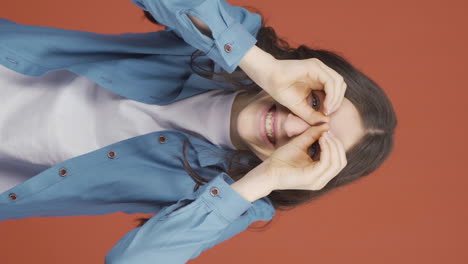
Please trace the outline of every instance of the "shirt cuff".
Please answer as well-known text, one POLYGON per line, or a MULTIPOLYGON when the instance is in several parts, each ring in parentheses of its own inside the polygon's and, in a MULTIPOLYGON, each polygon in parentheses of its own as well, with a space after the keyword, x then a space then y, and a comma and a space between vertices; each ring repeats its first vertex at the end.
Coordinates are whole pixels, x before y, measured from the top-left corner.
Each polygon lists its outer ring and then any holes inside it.
POLYGON ((215 46, 206 55, 214 61, 219 62, 221 67, 228 72, 231 73, 235 70, 243 57, 248 50, 256 44, 257 40, 244 26, 236 22, 229 26, 227 29, 214 39, 215 46))
POLYGON ((209 208, 222 217, 231 223, 249 209, 253 204, 244 198, 236 191, 229 185, 235 182, 226 173, 221 173, 205 185, 203 189, 200 190, 199 198, 205 202, 209 208))

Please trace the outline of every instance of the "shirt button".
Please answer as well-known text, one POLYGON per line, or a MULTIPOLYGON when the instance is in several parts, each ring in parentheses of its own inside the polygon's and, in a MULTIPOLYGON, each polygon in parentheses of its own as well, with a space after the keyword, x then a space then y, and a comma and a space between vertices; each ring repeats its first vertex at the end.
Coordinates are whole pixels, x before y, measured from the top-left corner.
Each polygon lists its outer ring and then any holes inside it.
POLYGON ((214 187, 213 186, 210 190, 210 194, 213 196, 217 196, 219 193, 219 192, 218 188, 214 187))
POLYGON ((159 143, 163 144, 164 143, 166 142, 166 139, 164 135, 160 135, 159 138, 159 143))
POLYGON ((63 168, 62 167, 59 171, 59 175, 63 177, 66 176, 67 172, 67 169, 63 168))
POLYGON ((9 199, 12 200, 17 200, 17 195, 14 193, 10 193, 9 195, 9 199))
POLYGON ((225 52, 230 53, 232 50, 232 45, 230 44, 225 44, 224 47, 225 52))
POLYGON ((108 157, 111 159, 115 158, 116 155, 114 151, 109 151, 108 153, 108 157))

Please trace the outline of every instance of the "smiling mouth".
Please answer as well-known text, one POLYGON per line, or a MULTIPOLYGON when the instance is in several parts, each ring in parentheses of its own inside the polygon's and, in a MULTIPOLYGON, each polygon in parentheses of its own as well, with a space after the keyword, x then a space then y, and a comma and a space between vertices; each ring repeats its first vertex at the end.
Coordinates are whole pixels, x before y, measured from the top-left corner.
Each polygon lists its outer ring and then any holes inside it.
POLYGON ((265 129, 268 141, 269 140, 274 146, 275 144, 274 123, 276 109, 276 105, 274 103, 273 105, 268 111, 266 115, 265 122, 265 129))

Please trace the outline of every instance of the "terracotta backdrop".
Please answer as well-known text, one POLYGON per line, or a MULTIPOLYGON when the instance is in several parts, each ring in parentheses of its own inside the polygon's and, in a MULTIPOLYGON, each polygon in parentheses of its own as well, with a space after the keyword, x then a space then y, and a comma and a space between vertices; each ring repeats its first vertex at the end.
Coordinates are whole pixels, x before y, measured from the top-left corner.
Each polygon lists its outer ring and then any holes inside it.
MULTIPOLYGON (((384 88, 394 104, 399 120, 396 136, 396 146, 392 156, 378 171, 354 184, 340 189, 313 203, 286 213, 278 213, 271 227, 263 232, 246 231, 204 253, 189 263, 295 263, 299 264, 370 263, 468 263, 468 227, 467 200, 468 175, 465 161, 467 146, 467 102, 468 16, 468 2, 460 0, 400 0, 386 1, 364 0, 336 0, 318 1, 294 0, 282 1, 260 0, 229 0, 232 4, 254 6, 262 11, 268 23, 295 46, 304 43, 316 48, 326 48, 342 54, 356 66, 374 79, 384 88)), ((134 227, 132 220, 141 215, 117 214, 98 216, 36 218, 0 222, 0 264, 48 263, 87 264, 102 263, 106 253, 123 235, 134 227)), ((31 0, 11 1, 1 0, 0 16, 20 23, 103 33, 144 32, 157 30, 152 24, 142 19, 142 12, 129 0, 31 0)))

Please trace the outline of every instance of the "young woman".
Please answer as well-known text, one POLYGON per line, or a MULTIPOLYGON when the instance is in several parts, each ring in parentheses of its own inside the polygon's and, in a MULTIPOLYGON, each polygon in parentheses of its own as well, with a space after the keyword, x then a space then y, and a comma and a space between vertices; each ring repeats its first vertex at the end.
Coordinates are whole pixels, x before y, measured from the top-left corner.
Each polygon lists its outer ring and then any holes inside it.
POLYGON ((313 50, 303 45, 296 49, 290 48, 269 28, 264 26, 259 15, 219 0, 133 0, 153 22, 166 25, 166 31, 109 35, 47 27, 23 25, 0 19, 0 101, 2 108, 0 115, 0 220, 43 216, 98 215, 121 211, 129 213, 158 213, 149 219, 142 219, 141 225, 124 236, 106 255, 106 263, 184 263, 209 248, 246 229, 254 221, 272 219, 275 209, 285 209, 305 203, 335 188, 367 175, 380 166, 391 152, 396 119, 391 105, 384 93, 375 83, 336 54, 323 50, 313 50))

